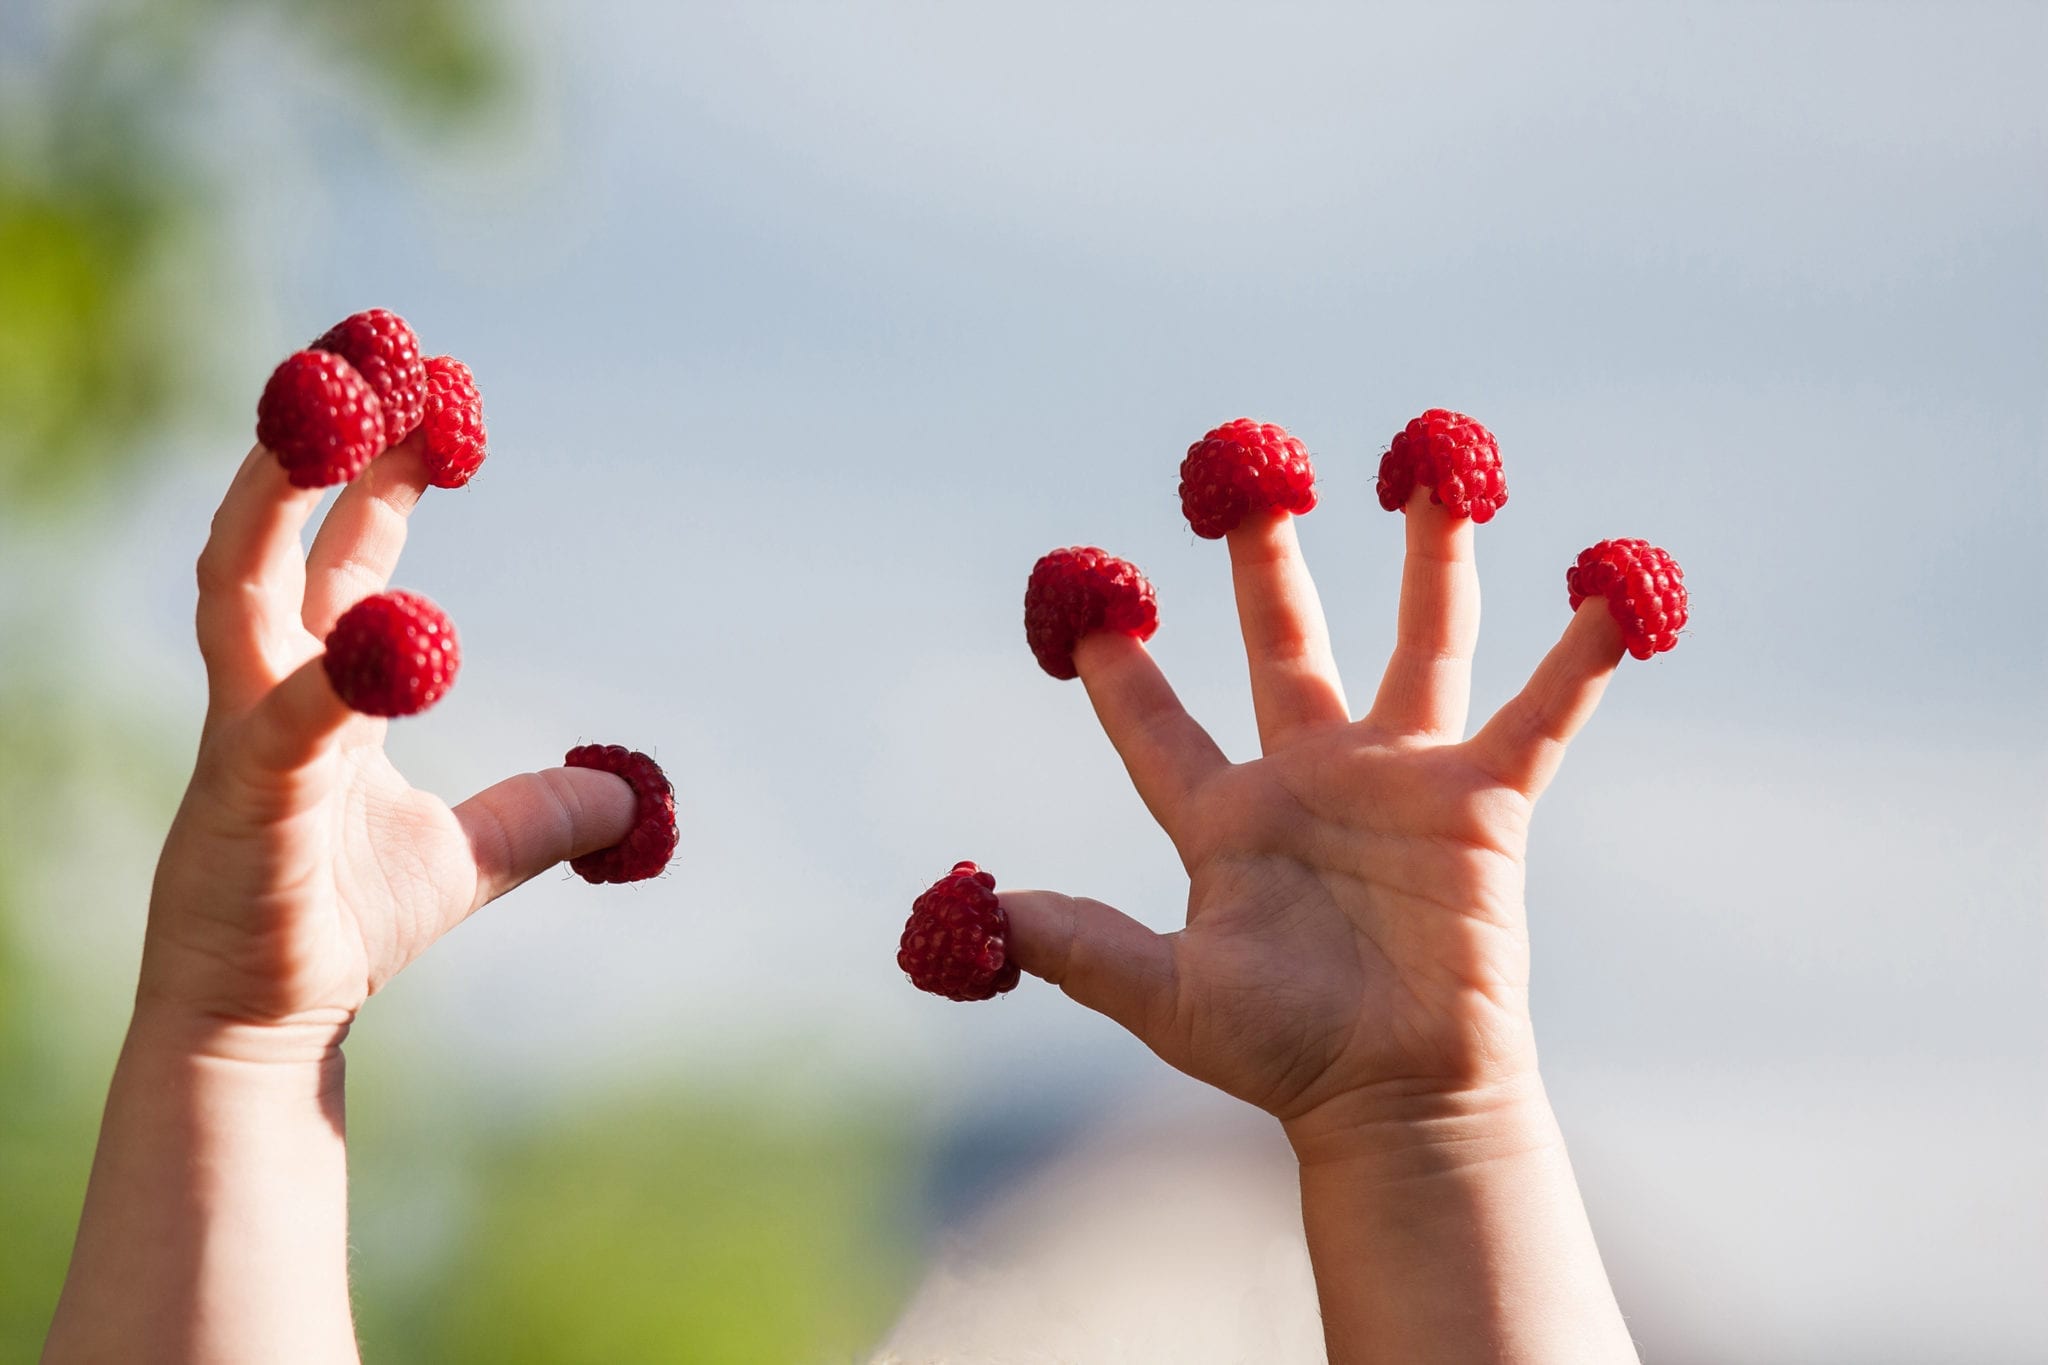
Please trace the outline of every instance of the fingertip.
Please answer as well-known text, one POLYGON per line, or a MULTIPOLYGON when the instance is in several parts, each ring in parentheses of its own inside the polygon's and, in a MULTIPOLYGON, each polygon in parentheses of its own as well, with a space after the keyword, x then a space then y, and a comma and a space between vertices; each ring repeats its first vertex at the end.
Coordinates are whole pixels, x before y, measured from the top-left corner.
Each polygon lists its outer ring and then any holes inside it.
POLYGON ((1233 564, 1241 568, 1262 566, 1300 556, 1299 538, 1294 525, 1295 517, 1284 510, 1264 509, 1247 513, 1235 528, 1226 533, 1225 539, 1233 564))
POLYGON ((1059 985, 1073 940, 1077 914, 1074 898, 1053 891, 1027 890, 998 891, 997 899, 1009 923, 1009 949, 1011 956, 1026 973, 1059 985))
POLYGON ((1610 606, 1604 597, 1589 597, 1575 610, 1562 638, 1591 669, 1612 669, 1618 667, 1621 658, 1628 652, 1620 624, 1615 620, 1610 606))
POLYGON ((1077 673, 1086 684, 1091 674, 1100 679, 1106 678, 1142 660, 1149 660, 1149 651, 1143 642, 1133 636, 1118 631, 1098 630, 1085 635, 1074 645, 1073 656, 1077 673))
POLYGON ((1426 486, 1418 486, 1411 494, 1404 508, 1405 537, 1410 551, 1422 553, 1431 558, 1461 562, 1473 559, 1476 542, 1475 523, 1472 517, 1455 515, 1446 507, 1433 499, 1432 490, 1426 486))
POLYGON ((633 787, 625 778, 606 770, 584 767, 558 767, 540 774, 555 787, 559 797, 576 811, 572 823, 575 834, 565 861, 617 845, 629 834, 636 818, 637 800, 633 787))

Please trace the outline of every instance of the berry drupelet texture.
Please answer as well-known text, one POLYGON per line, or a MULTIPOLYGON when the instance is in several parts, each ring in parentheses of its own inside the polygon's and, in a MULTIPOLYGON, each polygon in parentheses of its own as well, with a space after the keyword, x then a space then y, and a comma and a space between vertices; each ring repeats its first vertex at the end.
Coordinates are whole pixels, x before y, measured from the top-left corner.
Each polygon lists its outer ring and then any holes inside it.
POLYGON ((383 417, 381 403, 372 387, 346 360, 325 351, 301 350, 286 358, 270 376, 257 405, 256 440, 275 455, 294 487, 320 487, 350 481, 383 449, 383 417))
POLYGON ((1689 600, 1680 567, 1666 551, 1640 539, 1609 539, 1583 550, 1566 574, 1570 606, 1574 613, 1587 598, 1604 595, 1630 655, 1640 660, 1673 648, 1688 619, 1689 600))
POLYGON ((679 835, 674 789, 656 761, 648 755, 617 745, 589 745, 574 747, 564 757, 564 766, 594 769, 615 774, 630 783, 636 798, 634 823, 621 843, 571 860, 571 869, 593 884, 634 882, 651 878, 665 870, 679 843, 679 835))
POLYGON ((1404 511, 1416 486, 1431 488, 1431 502, 1443 506, 1453 517, 1467 517, 1480 525, 1490 520, 1509 499, 1496 440, 1489 430, 1470 417, 1443 409, 1432 409, 1411 420, 1391 442, 1381 461, 1376 491, 1383 509, 1404 511))
POLYGON ((896 962, 917 988, 957 1001, 984 1001, 1015 988, 1020 978, 1019 969, 1008 953, 1008 920, 995 893, 995 878, 972 862, 963 861, 916 899, 901 939, 896 962))
POLYGON ((1313 510, 1317 501, 1312 463, 1303 443, 1278 426, 1241 418, 1216 427, 1190 447, 1181 465, 1179 491, 1183 513, 1197 536, 1216 540, 1234 529, 1249 515, 1270 511, 1300 514, 1313 510))
POLYGON ((469 366, 446 355, 426 358, 427 394, 421 426, 425 456, 432 486, 454 489, 467 483, 486 459, 486 442, 481 399, 469 366))
POLYGON ((323 666, 338 697, 353 710, 373 716, 392 717, 416 714, 436 704, 451 688, 460 665, 459 641, 449 619, 435 604, 423 596, 403 591, 388 591, 362 600, 345 612, 327 637, 323 666))
POLYGON ((399 443, 420 423, 427 398, 427 373, 422 360, 418 338, 402 317, 386 309, 369 309, 349 316, 312 343, 312 349, 330 352, 347 360, 377 393, 383 412, 383 449, 399 443))
POLYGON ((1113 631, 1147 641, 1158 630, 1157 597, 1151 584, 1133 564, 1093 547, 1074 547, 1050 551, 1033 565, 1025 597, 1025 625, 1028 644, 1041 667, 1054 678, 1065 680, 1078 676, 1072 653, 1082 637, 1097 631, 1113 631))

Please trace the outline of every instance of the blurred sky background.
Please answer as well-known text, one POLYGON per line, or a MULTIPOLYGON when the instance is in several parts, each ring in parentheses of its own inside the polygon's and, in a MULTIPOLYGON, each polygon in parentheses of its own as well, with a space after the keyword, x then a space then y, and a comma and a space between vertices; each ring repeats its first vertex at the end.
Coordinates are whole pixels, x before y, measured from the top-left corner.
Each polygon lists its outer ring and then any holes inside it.
MULTIPOLYGON (((409 66, 279 5, 31 3, 0 12, 0 84, 18 202, 65 166, 22 150, 63 125, 61 59, 97 23, 151 51, 150 22, 207 25, 147 133, 180 151, 113 174, 202 186, 149 259, 179 266, 134 299, 153 321, 105 382, 177 360, 76 486, 41 488, 50 424, 1 426, 0 582, 16 990, 13 1047, 89 1099, 104 1086, 132 985, 151 867, 203 708, 190 571, 272 363, 349 311, 387 305, 479 375, 492 456, 471 488, 426 497, 396 583, 440 601, 463 633, 461 684, 390 746, 414 781, 453 799, 588 739, 652 748, 678 783, 683 852, 664 881, 619 891, 548 877, 469 924, 368 1007, 351 1040, 359 1261, 373 1358, 458 1359, 454 1326, 417 1286, 482 1280, 485 1252, 570 1234, 541 1189, 591 1224, 674 1205, 633 1294, 772 1301, 762 1284, 835 1286, 846 1300, 790 1340, 681 1335, 654 1307, 641 1338, 577 1336, 621 1282, 541 1257, 496 1269, 495 1294, 551 1302, 556 1327, 492 1344, 493 1311, 471 1304, 477 1359, 866 1359, 1004 1359, 972 1332, 1077 1359, 1320 1359, 1273 1134, 1040 983, 976 1009, 915 993, 891 961, 910 898, 959 858, 1177 925, 1186 883, 1074 686, 1040 675, 1020 637, 1024 575, 1048 547, 1098 543, 1139 562, 1160 591, 1162 666, 1229 753, 1256 752, 1224 553, 1187 532, 1174 495, 1179 454, 1213 424, 1243 414, 1288 425, 1315 453, 1323 501, 1300 525, 1353 697, 1369 697, 1391 640, 1402 534, 1370 487, 1386 438, 1427 406, 1469 411, 1499 435, 1513 500, 1479 538, 1486 607, 1474 715, 1511 696, 1566 622, 1562 569, 1595 539, 1646 536, 1685 565, 1694 622, 1677 652, 1624 669, 1536 819, 1529 876, 1536 1018, 1548 1076, 1622 1301, 1649 1361, 2022 1362, 2048 1353, 2043 892, 2048 123, 2038 85, 2048 14, 2040 5, 1528 6, 420 5, 421 44, 483 31, 482 56, 409 66), (1214 1227, 1252 1228, 1211 1268, 1243 1320, 1169 1351, 1145 1256, 1214 1227), (1062 1221, 1059 1198, 1122 1163, 1236 1211, 1162 1240, 1173 1185, 1062 1221), (1051 1277, 1066 1245, 1129 1237, 1128 1281, 1051 1277), (770 1207, 781 1237, 744 1277, 706 1228, 754 1228, 770 1207)), ((43 1222, 67 1240, 94 1128, 84 1099, 37 1129, 43 1222)), ((12 1312, 46 1322, 64 1249, 38 1246, 12 1312)))

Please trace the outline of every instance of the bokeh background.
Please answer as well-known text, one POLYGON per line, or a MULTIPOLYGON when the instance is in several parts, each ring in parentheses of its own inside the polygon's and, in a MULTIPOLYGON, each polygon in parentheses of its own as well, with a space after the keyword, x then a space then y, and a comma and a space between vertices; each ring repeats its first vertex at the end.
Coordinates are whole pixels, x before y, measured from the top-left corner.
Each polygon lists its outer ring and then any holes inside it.
POLYGON ((1563 565, 1604 535, 1646 535, 1686 565, 1696 622, 1677 653, 1627 666, 1537 820, 1530 878, 1538 1024, 1552 1088, 1625 1309, 1652 1362, 2023 1362, 2048 1355, 2043 901, 2048 125, 2037 82, 2048 17, 2040 5, 1531 6, 883 5, 15 0, 0 8, 0 1359, 32 1359, 55 1299, 136 964, 152 859, 183 780, 202 705, 189 570, 271 364, 348 311, 389 305, 481 377, 494 453, 474 486, 426 498, 399 581, 443 603, 466 642, 461 686, 391 744, 416 782, 454 798, 589 739, 652 747, 679 781, 684 851, 664 881, 617 891, 550 876, 465 927, 371 1004, 350 1042, 357 1296, 368 1358, 386 1361, 1319 1360, 1286 1160, 1271 1131, 1042 985, 972 1010, 912 992, 890 960, 909 899, 958 857, 1174 924, 1185 888, 1074 688, 1040 676, 1018 637, 1023 576, 1047 547, 1098 542, 1139 561, 1160 587, 1163 666, 1231 753, 1255 745, 1222 553, 1187 534, 1173 498, 1179 451, 1236 414, 1284 422, 1316 452, 1325 501, 1301 526, 1355 695, 1369 695, 1390 637, 1401 536, 1369 491, 1385 438, 1425 406, 1471 411, 1501 436, 1514 502, 1481 538, 1488 611, 1476 706, 1508 697, 1564 624, 1563 565))

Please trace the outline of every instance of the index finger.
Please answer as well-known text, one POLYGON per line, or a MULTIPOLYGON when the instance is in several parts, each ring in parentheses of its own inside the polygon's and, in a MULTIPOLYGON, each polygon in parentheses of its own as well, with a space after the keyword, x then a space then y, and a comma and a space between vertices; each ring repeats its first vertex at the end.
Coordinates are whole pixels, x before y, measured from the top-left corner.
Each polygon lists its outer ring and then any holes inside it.
POLYGON ((272 452, 258 444, 246 456, 213 519, 210 536, 197 562, 196 635, 208 672, 210 702, 219 710, 239 711, 253 703, 317 648, 301 629, 299 608, 304 588, 304 562, 299 537, 323 490, 293 487, 272 452))

